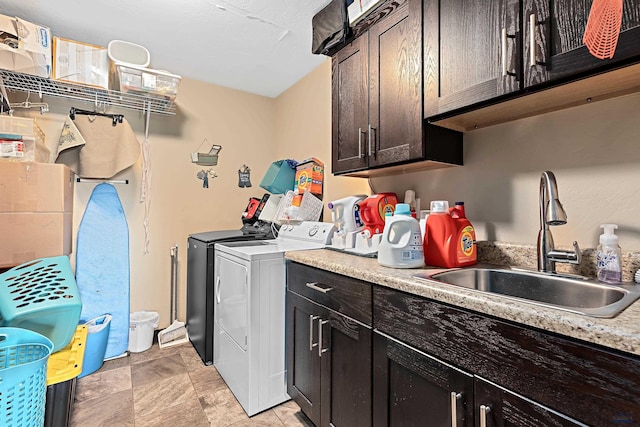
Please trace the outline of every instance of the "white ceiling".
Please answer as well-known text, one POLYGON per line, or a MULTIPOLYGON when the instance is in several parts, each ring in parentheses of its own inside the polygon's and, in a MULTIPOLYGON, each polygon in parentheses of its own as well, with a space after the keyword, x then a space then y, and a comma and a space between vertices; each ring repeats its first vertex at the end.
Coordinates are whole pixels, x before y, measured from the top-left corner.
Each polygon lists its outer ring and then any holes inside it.
POLYGON ((276 97, 321 63, 326 57, 311 54, 311 18, 327 4, 330 0, 187 0, 179 1, 157 0, 0 0, 0 13, 21 18, 51 28, 52 35, 103 46, 115 39, 141 44, 151 52, 151 68, 165 70, 182 76, 270 97, 276 97))

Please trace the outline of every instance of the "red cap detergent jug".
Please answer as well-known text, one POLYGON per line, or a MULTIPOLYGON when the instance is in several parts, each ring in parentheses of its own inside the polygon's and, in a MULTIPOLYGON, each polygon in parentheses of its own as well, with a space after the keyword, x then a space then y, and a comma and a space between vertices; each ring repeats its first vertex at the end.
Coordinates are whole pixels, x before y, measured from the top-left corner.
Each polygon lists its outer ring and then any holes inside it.
POLYGON ((365 199, 359 202, 360 216, 365 225, 363 232, 371 236, 382 233, 385 225, 385 214, 389 212, 392 213, 395 211, 395 207, 398 202, 397 195, 394 193, 381 193, 369 196, 365 199))
POLYGON ((426 264, 432 266, 450 268, 467 266, 476 264, 477 260, 476 238, 474 229, 470 222, 465 216, 464 203, 456 201, 456 207, 449 209, 448 201, 431 201, 431 214, 427 217, 423 246, 423 250, 426 264))

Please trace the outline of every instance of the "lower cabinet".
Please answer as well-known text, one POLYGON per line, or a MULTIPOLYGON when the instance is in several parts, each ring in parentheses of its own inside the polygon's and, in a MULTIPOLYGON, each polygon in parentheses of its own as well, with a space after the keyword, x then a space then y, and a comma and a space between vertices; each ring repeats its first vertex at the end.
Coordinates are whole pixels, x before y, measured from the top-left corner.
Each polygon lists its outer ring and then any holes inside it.
POLYGON ((288 393, 317 427, 386 427, 422 426, 433 427, 544 427, 640 425, 640 358, 452 306, 432 300, 315 268, 289 262, 287 270, 287 371, 288 393))
POLYGON ((373 425, 377 427, 390 426, 416 426, 421 425, 435 427, 473 427, 473 376, 379 332, 374 332, 373 357, 374 362, 373 375, 373 425))
POLYGON ((373 348, 373 427, 399 426, 464 427, 540 427, 580 426, 584 425, 546 407, 481 378, 472 375, 375 330, 373 348))
MULTIPOLYGON (((625 425, 640 425, 640 358, 491 317, 377 285, 373 290, 373 309, 375 338, 374 349, 374 396, 379 392, 376 370, 380 370, 378 332, 400 341, 423 357, 427 355, 474 376, 473 398, 465 398, 466 403, 473 402, 474 424, 461 424, 485 427, 501 427, 505 426, 534 427, 588 425, 592 426, 625 425)), ((417 425, 412 423, 390 422, 391 416, 383 417, 379 424, 377 415, 375 425, 417 425)), ((460 392, 442 378, 438 391, 460 392)), ((437 412, 439 417, 446 417, 452 405, 445 405, 437 412)))
POLYGON ((572 419, 530 400, 517 395, 497 385, 476 376, 475 383, 475 411, 476 425, 483 427, 556 427, 587 426, 572 419))
MULTIPOLYGON (((371 425, 372 358, 372 332, 371 327, 316 302, 291 291, 295 286, 290 286, 287 295, 287 373, 288 393, 317 427, 328 426, 342 427, 371 425)), ((325 277, 321 283, 312 280, 307 276, 304 283, 310 285, 307 290, 315 288, 320 297, 324 298, 333 291, 335 295, 340 296, 339 283, 333 283, 325 277)), ((343 305, 350 302, 337 300, 343 305)), ((369 308, 371 295, 369 286, 369 308)), ((296 274, 289 274, 289 280, 296 274)))

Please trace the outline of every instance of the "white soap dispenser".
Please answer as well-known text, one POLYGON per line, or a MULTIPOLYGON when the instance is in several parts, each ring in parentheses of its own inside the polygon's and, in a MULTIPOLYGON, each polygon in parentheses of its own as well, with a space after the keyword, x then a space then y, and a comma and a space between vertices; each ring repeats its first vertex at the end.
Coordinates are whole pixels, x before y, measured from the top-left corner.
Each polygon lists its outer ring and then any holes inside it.
POLYGON ((621 281, 621 249, 618 243, 620 238, 613 231, 619 227, 615 224, 602 224, 600 227, 604 229, 604 233, 600 235, 596 256, 597 266, 597 276, 598 280, 608 283, 617 283, 621 281))

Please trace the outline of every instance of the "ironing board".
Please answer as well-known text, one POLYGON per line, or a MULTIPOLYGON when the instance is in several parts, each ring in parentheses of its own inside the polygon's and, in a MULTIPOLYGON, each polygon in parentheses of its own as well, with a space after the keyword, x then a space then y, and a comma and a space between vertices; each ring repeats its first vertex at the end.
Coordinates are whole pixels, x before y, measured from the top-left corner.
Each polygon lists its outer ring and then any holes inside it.
POLYGON ((105 359, 121 355, 127 351, 129 335, 130 284, 129 243, 128 227, 122 206, 116 190, 111 184, 101 183, 95 187, 89 200, 78 231, 76 258, 76 280, 82 303, 81 319, 88 320, 107 313, 112 315, 109 337, 105 354, 105 359))

